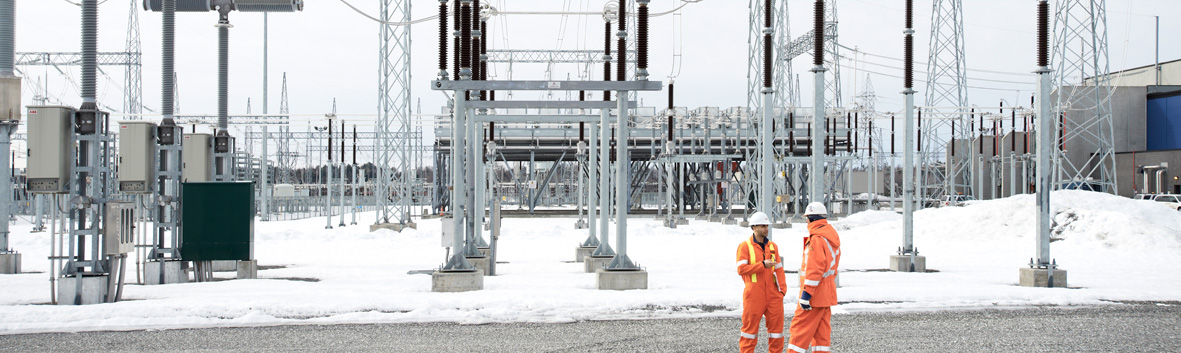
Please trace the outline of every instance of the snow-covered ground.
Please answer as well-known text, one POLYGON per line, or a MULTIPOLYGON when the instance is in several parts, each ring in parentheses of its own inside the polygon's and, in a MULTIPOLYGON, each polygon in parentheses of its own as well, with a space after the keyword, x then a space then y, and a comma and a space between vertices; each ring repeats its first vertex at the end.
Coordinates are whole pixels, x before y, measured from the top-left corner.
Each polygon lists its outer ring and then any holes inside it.
MULTIPOLYGON (((46 306, 50 299, 48 268, 49 239, 45 233, 29 233, 30 224, 16 224, 10 246, 24 254, 23 271, 36 273, 0 276, 0 334, 70 331, 155 329, 300 324, 452 322, 468 324, 500 322, 565 322, 588 320, 740 316, 742 282, 732 266, 738 244, 751 234, 747 228, 698 221, 670 230, 648 216, 629 219, 629 256, 649 271, 649 290, 596 291, 595 274, 584 273, 583 264, 572 262, 577 244, 587 237, 585 230, 574 230, 572 218, 507 218, 499 243, 498 276, 485 277, 484 290, 464 293, 431 293, 431 276, 407 272, 437 268, 445 259, 437 220, 420 221, 419 230, 366 232, 373 214, 363 214, 359 225, 325 231, 322 218, 294 221, 256 223, 256 256, 260 265, 281 267, 259 271, 259 279, 149 286, 127 285, 122 303, 79 306, 46 306)), ((1070 289, 1017 287, 1018 271, 1034 256, 1034 198, 1030 195, 971 203, 967 206, 923 210, 916 213, 915 243, 933 273, 897 273, 881 271, 901 243, 901 215, 883 211, 868 211, 834 222, 843 241, 838 313, 885 311, 944 310, 1051 305, 1105 305, 1117 301, 1181 301, 1181 214, 1160 204, 1083 191, 1060 191, 1053 193, 1057 241, 1052 244, 1052 255, 1068 274, 1070 289)), ((788 230, 775 230, 773 236, 793 264, 806 229, 801 223, 788 230)), ((218 273, 218 277, 232 278, 233 273, 218 273)))

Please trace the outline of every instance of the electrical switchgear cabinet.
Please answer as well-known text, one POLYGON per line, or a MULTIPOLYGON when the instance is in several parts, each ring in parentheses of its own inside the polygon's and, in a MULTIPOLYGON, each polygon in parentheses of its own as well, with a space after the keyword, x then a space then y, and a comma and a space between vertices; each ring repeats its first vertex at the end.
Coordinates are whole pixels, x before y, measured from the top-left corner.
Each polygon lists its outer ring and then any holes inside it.
POLYGON ((67 193, 73 160, 74 145, 72 123, 74 116, 74 108, 65 106, 28 106, 28 113, 29 118, 28 127, 28 151, 27 190, 34 193, 67 193))
POLYGON ((213 162, 212 157, 212 135, 208 134, 187 134, 183 136, 182 182, 206 182, 212 180, 212 168, 213 162))
POLYGON ((156 136, 157 128, 153 122, 121 122, 119 132, 118 186, 120 191, 124 193, 152 193, 152 185, 153 173, 155 169, 156 147, 156 136))

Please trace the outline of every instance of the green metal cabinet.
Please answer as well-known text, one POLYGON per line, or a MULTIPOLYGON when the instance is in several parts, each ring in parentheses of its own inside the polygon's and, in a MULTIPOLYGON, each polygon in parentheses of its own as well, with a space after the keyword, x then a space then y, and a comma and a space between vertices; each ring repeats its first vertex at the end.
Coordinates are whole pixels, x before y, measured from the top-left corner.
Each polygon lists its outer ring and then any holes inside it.
POLYGON ((181 253, 184 261, 242 260, 254 260, 253 246, 255 204, 253 182, 184 182, 181 188, 181 253))

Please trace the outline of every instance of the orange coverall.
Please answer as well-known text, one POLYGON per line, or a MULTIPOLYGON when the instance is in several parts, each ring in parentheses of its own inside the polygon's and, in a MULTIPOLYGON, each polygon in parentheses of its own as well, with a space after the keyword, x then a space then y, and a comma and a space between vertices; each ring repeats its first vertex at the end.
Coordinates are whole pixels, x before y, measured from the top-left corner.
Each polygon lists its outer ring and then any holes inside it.
POLYGON ((765 249, 756 243, 753 235, 747 241, 740 244, 737 250, 737 271, 744 281, 742 324, 739 343, 740 352, 753 352, 756 345, 760 319, 766 315, 766 325, 770 336, 768 343, 770 352, 782 352, 784 343, 783 331, 784 325, 783 298, 787 288, 782 259, 779 255, 778 246, 768 238, 765 249), (766 269, 763 264, 764 259, 774 261, 775 265, 766 269))
POLYGON ((798 303, 790 328, 790 340, 788 348, 799 353, 803 353, 811 346, 814 352, 831 351, 831 306, 837 305, 837 299, 835 278, 840 260, 840 239, 834 228, 823 218, 808 224, 809 238, 805 246, 800 274, 800 296, 805 291, 811 294, 810 305, 812 310, 804 310, 798 303))

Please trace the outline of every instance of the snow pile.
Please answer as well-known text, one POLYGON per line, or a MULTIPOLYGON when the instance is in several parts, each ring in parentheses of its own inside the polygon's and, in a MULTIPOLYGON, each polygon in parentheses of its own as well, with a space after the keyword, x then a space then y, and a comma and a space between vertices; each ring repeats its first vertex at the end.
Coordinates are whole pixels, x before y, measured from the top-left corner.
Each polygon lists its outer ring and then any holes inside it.
MULTIPOLYGON (((497 276, 485 277, 485 290, 465 293, 430 293, 430 275, 409 273, 434 269, 445 261, 447 250, 441 247, 439 220, 421 220, 418 230, 367 232, 373 213, 359 216, 358 225, 325 230, 323 219, 256 223, 255 253, 261 267, 258 279, 150 286, 128 285, 123 302, 88 306, 51 306, 47 277, 49 238, 45 233, 29 233, 31 226, 22 222, 14 226, 11 247, 24 253, 23 270, 41 272, 0 276, 0 334, 60 331, 113 330, 300 324, 428 322, 486 323, 495 322, 565 322, 588 320, 687 317, 739 317, 742 282, 732 268, 738 244, 750 236, 749 228, 698 221, 669 230, 647 216, 628 219, 628 256, 649 271, 649 290, 620 292, 595 290, 595 275, 583 272, 583 264, 572 262, 576 246, 588 237, 586 231, 573 229, 574 218, 507 219, 499 244, 497 276)), ((833 222, 843 240, 838 313, 871 311, 940 310, 1002 306, 1061 305, 1094 305, 1127 300, 1181 301, 1181 213, 1153 203, 1082 191, 1054 192, 1055 236, 1051 254, 1067 272, 1071 290, 1017 287, 1018 272, 1034 254, 1034 197, 1027 195, 916 212, 915 243, 934 273, 882 272, 901 243, 902 216, 888 211, 867 211, 833 222)), ((791 268, 796 267, 806 226, 798 223, 789 228, 772 232, 791 268)), ((615 223, 610 223, 610 245, 616 247, 615 223)), ((220 278, 233 278, 233 272, 216 274, 220 278)))

